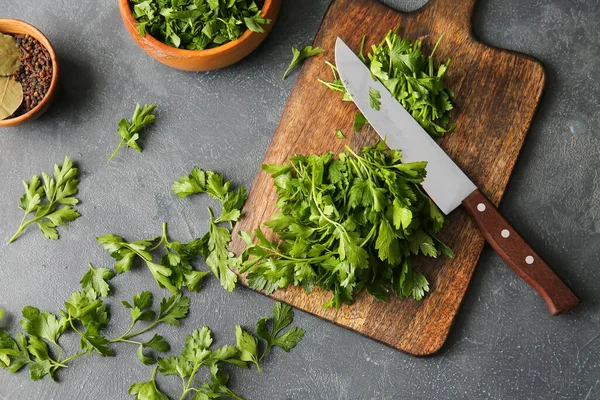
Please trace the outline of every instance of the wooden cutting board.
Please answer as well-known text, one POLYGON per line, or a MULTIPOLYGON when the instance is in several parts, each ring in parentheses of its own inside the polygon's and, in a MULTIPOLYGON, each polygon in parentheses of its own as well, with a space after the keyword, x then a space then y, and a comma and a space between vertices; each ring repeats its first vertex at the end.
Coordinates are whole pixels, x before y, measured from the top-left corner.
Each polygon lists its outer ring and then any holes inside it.
MULTIPOLYGON (((436 60, 452 59, 446 82, 455 93, 457 105, 454 116, 458 128, 439 143, 496 206, 500 202, 541 96, 545 81, 544 67, 532 57, 488 46, 476 40, 471 33, 470 21, 475 0, 430 0, 426 6, 413 13, 400 13, 374 0, 333 0, 314 41, 314 45, 327 49, 323 55, 310 59, 304 64, 265 157, 264 163, 285 163, 291 155, 342 151, 347 143, 355 149, 376 142, 378 136, 370 127, 352 136, 353 117, 357 110, 354 104, 340 101, 340 94, 329 90, 317 82, 317 78, 331 79, 331 73, 324 61, 333 61, 335 40, 338 35, 351 47, 358 50, 362 35, 367 33, 367 45, 379 42, 389 30, 398 27, 401 35, 412 39, 423 38, 425 52, 429 52, 441 34, 445 35, 436 53, 436 60), (336 139, 334 129, 339 127, 347 136, 347 140, 336 139)), ((317 290, 308 296, 302 289, 294 287, 274 293, 271 297, 400 350, 415 355, 429 355, 439 350, 445 341, 466 291, 484 244, 484 238, 461 208, 450 214, 451 224, 440 235, 454 250, 456 259, 420 259, 414 264, 429 278, 432 291, 421 301, 392 298, 387 304, 364 294, 357 296, 353 306, 343 306, 340 310, 321 308, 331 294, 317 290)), ((254 181, 237 230, 253 231, 275 212, 276 195, 270 176, 259 171, 254 181)), ((231 251, 239 254, 244 244, 235 236, 231 251)))

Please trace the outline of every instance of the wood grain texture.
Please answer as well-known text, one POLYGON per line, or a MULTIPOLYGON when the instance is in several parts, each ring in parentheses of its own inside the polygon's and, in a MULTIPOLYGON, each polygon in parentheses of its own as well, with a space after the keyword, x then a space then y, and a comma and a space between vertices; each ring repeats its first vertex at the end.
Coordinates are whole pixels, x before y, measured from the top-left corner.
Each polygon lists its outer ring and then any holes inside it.
POLYGON ((465 210, 476 224, 488 242, 511 269, 536 290, 543 299, 552 315, 558 315, 568 311, 579 304, 579 299, 534 250, 529 246, 512 226, 502 217, 494 206, 479 190, 476 190, 462 202, 465 210))
MULTIPOLYGON (((363 129, 362 133, 351 135, 356 106, 340 101, 340 95, 315 82, 319 77, 329 79, 331 73, 323 61, 333 61, 335 40, 338 35, 351 47, 358 50, 362 34, 368 34, 367 44, 377 42, 391 29, 398 27, 401 35, 412 39, 423 38, 425 51, 429 51, 442 33, 444 38, 436 53, 436 60, 453 59, 447 77, 447 84, 456 94, 457 106, 454 115, 458 128, 439 143, 496 206, 500 201, 538 104, 545 82, 545 75, 541 63, 528 56, 491 47, 479 42, 471 34, 470 21, 475 0, 431 0, 424 8, 412 13, 400 13, 372 0, 333 0, 314 41, 314 45, 327 49, 323 55, 308 60, 304 65, 264 159, 264 163, 285 163, 291 155, 343 150, 347 143, 356 149, 376 141, 379 136, 370 128, 363 129), (335 139, 334 128, 341 128, 349 140, 335 139)), ((422 301, 391 299, 389 303, 378 301, 365 294, 358 295, 353 305, 324 310, 321 305, 330 299, 330 294, 317 290, 308 296, 302 289, 293 287, 274 293, 272 297, 402 351, 421 356, 433 354, 442 347, 465 293, 484 244, 484 239, 462 208, 450 214, 451 224, 440 235, 454 250, 456 258, 449 260, 420 259, 414 264, 430 279, 431 291, 422 301)), ((241 220, 235 229, 251 231, 269 218, 275 210, 276 195, 270 176, 260 171, 253 183, 241 220)), ((237 254, 243 249, 243 243, 236 236, 231 248, 237 254)))

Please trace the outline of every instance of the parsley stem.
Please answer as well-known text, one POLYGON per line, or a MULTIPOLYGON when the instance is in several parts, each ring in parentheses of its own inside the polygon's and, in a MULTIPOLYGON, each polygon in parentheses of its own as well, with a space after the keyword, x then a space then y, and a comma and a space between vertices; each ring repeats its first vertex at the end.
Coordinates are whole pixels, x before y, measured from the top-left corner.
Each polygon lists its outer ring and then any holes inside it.
MULTIPOLYGON (((291 257, 281 253, 274 249, 269 248, 262 246, 258 243, 257 246, 268 252, 269 252, 279 257, 279 258, 297 262, 315 262, 315 260, 323 259, 326 258, 326 255, 318 256, 320 257, 306 258, 299 258, 291 257)), ((332 252, 328 250, 327 253, 332 253, 332 252)))
POLYGON ((169 242, 168 243, 167 232, 167 225, 166 221, 164 222, 163 223, 163 239, 167 245, 169 242))
POLYGON ((263 361, 264 358, 272 346, 269 344, 268 343, 263 353, 260 357, 258 361, 259 363, 263 361))
POLYGON ((185 392, 186 385, 185 378, 183 376, 179 375, 181 379, 183 388, 185 392))
POLYGON ((179 400, 183 400, 187 394, 191 389, 190 388, 194 378, 198 370, 198 369, 202 364, 203 363, 199 363, 197 364, 195 363, 191 374, 186 384, 184 384, 184 390, 179 400))
POLYGON ((85 335, 76 328, 73 322, 72 316, 71 315, 69 311, 68 317, 68 321, 72 329, 82 337, 85 337, 85 335))
POLYGON ((158 391, 158 388, 157 388, 155 379, 157 371, 159 366, 157 364, 154 369, 151 377, 151 381, 153 385, 155 390, 158 391))
POLYGON ((50 360, 54 367, 54 371, 59 368, 68 368, 68 366, 63 363, 52 360, 50 360))
POLYGON ((228 388, 226 388, 228 396, 237 400, 245 400, 245 399, 235 393, 228 388))
MULTIPOLYGON (((62 363, 66 363, 74 359, 84 355, 88 353, 84 351, 85 352, 77 353, 68 357, 63 360, 62 359, 62 363)), ((64 366, 67 367, 66 365, 64 366)))
POLYGON ((122 138, 119 144, 113 153, 108 159, 109 161, 113 159, 116 155, 122 146, 125 142, 122 138))
POLYGON ((110 340, 110 342, 122 342, 129 343, 133 344, 140 345, 143 343, 141 342, 135 341, 122 338, 120 338, 118 339, 110 340))
POLYGON ((167 237, 167 223, 165 222, 163 222, 163 233, 161 238, 159 242, 153 247, 149 249, 149 251, 153 251, 157 249, 158 247, 164 243, 166 245, 170 244, 167 237))
POLYGON ((364 247, 372 237, 375 232, 377 226, 379 226, 379 224, 374 224, 369 233, 363 242, 360 246, 360 247, 364 247))
MULTIPOLYGON (((127 342, 129 338, 130 339, 146 332, 151 329, 159 323, 161 322, 160 317, 153 322, 149 325, 133 333, 128 333, 132 330, 133 326, 133 324, 131 327, 126 333, 115 339, 109 340, 109 342, 127 342)), ((138 342, 134 342, 138 344, 140 343, 138 342)))
POLYGON ((26 222, 25 223, 26 216, 27 218, 28 213, 26 213, 23 218, 22 220, 19 228, 9 241, 9 243, 12 243, 20 234, 23 230, 31 224, 38 221, 43 218, 45 217, 45 215, 39 216, 32 219, 26 222))
POLYGON ((119 337, 115 339, 111 340, 111 342, 115 341, 119 341, 119 339, 125 338, 133 329, 137 321, 133 321, 130 325, 128 329, 124 334, 119 337))

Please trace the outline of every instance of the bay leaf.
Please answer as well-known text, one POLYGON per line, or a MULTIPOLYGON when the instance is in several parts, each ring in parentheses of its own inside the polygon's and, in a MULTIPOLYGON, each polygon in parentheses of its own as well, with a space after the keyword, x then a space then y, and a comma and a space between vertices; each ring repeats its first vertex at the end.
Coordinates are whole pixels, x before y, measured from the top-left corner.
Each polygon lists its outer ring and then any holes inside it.
POLYGON ((0 33, 0 76, 6 76, 11 75, 17 70, 20 65, 19 57, 21 56, 21 52, 17 46, 15 38, 12 36, 0 33))
POLYGON ((7 76, 0 76, 0 120, 2 120, 13 114, 19 107, 23 101, 23 92, 22 85, 11 77, 7 76))

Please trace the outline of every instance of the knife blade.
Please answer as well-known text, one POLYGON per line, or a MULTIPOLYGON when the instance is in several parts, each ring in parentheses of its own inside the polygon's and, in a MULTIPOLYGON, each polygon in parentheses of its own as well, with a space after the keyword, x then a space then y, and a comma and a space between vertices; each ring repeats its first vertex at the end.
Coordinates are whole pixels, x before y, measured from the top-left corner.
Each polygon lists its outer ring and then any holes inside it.
POLYGON ((487 241, 508 265, 540 294, 552 314, 557 315, 575 307, 579 302, 578 298, 531 248, 500 214, 493 205, 445 152, 391 94, 383 84, 373 77, 370 71, 352 50, 338 36, 335 48, 335 60, 340 78, 353 101, 375 130, 386 142, 390 148, 402 150, 402 162, 427 161, 426 176, 422 185, 426 192, 444 213, 448 214, 458 207, 462 205, 483 233, 487 241), (369 94, 370 90, 377 90, 380 94, 380 110, 372 109, 369 94))

